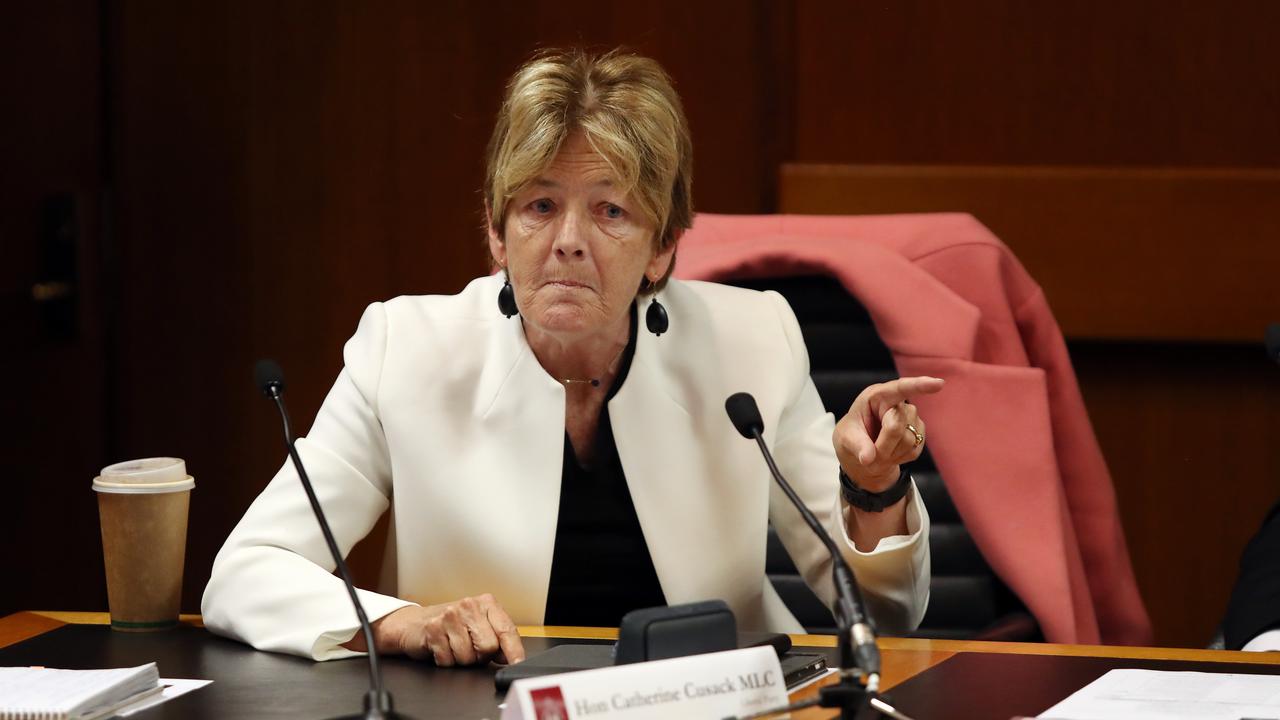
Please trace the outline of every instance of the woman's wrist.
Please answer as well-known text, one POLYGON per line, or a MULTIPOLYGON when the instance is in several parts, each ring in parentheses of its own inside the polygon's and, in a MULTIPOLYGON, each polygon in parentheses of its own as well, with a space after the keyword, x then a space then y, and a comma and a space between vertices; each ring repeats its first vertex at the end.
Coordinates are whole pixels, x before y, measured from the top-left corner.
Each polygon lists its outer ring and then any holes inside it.
POLYGON ((899 479, 901 472, 901 466, 896 465, 882 473, 870 473, 864 468, 859 468, 852 472, 842 466, 841 471, 860 488, 868 492, 875 493, 883 492, 893 487, 899 479))
MULTIPOLYGON (((410 624, 405 616, 421 608, 415 605, 410 605, 398 609, 370 623, 374 641, 379 653, 385 655, 403 654, 403 638, 405 628, 410 624)), ((367 652, 368 648, 363 630, 358 630, 351 640, 341 646, 357 652, 367 652)))
POLYGON ((858 551, 862 553, 870 553, 877 549, 881 540, 887 537, 909 535, 909 529, 907 524, 906 499, 904 498, 880 512, 865 511, 850 505, 845 511, 846 532, 858 551))
MULTIPOLYGON (((911 488, 911 477, 904 467, 898 466, 900 472, 890 485, 880 490, 869 490, 855 482, 842 468, 839 475, 842 496, 846 503, 860 510, 873 513, 882 512, 903 500, 911 488)), ((876 487, 884 487, 884 481, 876 483, 876 487)))

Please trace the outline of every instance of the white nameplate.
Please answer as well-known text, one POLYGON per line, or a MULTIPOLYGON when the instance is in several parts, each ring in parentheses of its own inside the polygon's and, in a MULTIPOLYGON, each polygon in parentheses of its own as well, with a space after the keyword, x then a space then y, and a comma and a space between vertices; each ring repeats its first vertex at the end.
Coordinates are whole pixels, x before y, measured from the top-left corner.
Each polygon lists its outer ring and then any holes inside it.
POLYGON ((787 705, 787 692, 776 653, 772 647, 766 646, 625 665, 519 680, 510 687, 501 719, 506 720, 572 720, 618 718, 633 720, 683 718, 716 718, 765 710, 787 705))

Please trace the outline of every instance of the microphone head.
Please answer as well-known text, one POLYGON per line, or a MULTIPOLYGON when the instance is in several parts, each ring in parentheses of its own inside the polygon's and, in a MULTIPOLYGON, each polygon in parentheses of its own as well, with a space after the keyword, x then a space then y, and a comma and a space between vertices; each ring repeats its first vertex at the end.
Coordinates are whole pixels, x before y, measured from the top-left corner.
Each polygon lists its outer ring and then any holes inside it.
POLYGON ((1271 360, 1280 363, 1280 323, 1272 323, 1267 329, 1265 339, 1265 344, 1268 356, 1271 360))
POLYGON ((283 371, 277 362, 271 359, 264 358, 257 362, 254 369, 254 376, 255 384, 266 396, 270 397, 284 389, 283 371))
POLYGON ((762 434, 764 429, 763 421, 757 403, 752 395, 744 392, 732 394, 725 402, 725 407, 730 419, 740 434, 749 439, 754 439, 757 434, 762 434))

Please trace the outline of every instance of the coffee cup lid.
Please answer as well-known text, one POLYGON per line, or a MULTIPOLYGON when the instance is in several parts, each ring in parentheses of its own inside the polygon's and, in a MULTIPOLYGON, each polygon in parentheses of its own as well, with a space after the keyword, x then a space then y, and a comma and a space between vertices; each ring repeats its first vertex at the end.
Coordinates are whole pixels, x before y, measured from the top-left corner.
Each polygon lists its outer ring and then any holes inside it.
POLYGON ((194 479, 186 473, 185 463, 181 458, 163 457, 157 457, 126 461, 113 464, 103 469, 100 475, 94 479, 93 486, 96 491, 102 492, 143 494, 177 492, 194 488, 194 479))
POLYGON ((182 480, 158 483, 124 483, 112 482, 100 476, 94 478, 92 487, 95 492, 125 494, 154 494, 180 492, 194 489, 195 485, 194 478, 188 475, 182 480))
POLYGON ((104 482, 124 484, 155 484, 182 481, 187 475, 185 463, 181 458, 163 457, 154 457, 116 463, 103 468, 100 475, 104 482))

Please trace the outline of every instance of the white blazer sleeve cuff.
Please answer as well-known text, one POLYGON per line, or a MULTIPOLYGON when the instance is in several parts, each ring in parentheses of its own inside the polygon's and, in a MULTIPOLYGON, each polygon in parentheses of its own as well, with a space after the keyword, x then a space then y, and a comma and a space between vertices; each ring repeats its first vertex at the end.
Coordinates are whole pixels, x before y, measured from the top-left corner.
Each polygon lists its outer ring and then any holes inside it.
MULTIPOLYGON (((309 652, 311 658, 318 661, 346 658, 367 654, 353 651, 341 646, 356 636, 360 631, 360 626, 344 590, 342 599, 347 606, 349 618, 342 624, 320 634, 315 640, 309 652)), ((403 607, 415 604, 401 599, 364 590, 357 589, 357 594, 368 618, 371 623, 403 607)))
POLYGON ((840 541, 846 559, 853 569, 870 613, 881 633, 898 634, 910 632, 919 626, 928 604, 931 572, 928 542, 930 522, 927 510, 913 480, 906 501, 906 521, 909 534, 882 538, 875 549, 865 552, 858 550, 847 531, 848 513, 853 512, 841 499, 838 517, 842 518, 839 531, 840 541))

